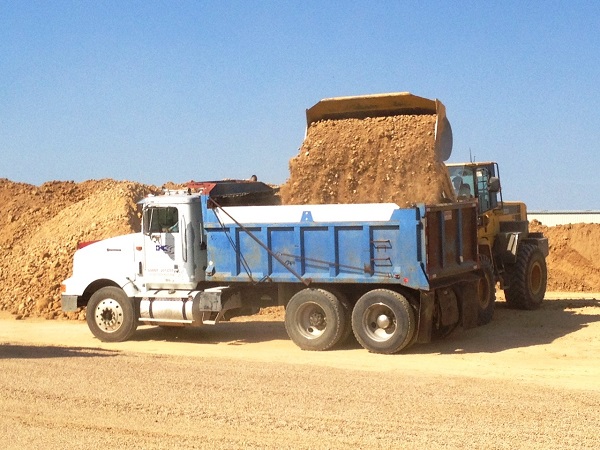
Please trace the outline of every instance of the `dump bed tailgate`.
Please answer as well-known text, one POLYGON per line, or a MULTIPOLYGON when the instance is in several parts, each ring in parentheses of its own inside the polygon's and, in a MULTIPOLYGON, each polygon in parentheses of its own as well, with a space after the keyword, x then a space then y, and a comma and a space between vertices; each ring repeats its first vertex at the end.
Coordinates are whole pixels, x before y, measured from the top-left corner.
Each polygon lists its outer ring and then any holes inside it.
POLYGON ((425 206, 424 219, 426 246, 425 244, 426 253, 425 272, 431 282, 451 276, 478 269, 477 226, 477 210, 476 203, 466 202, 429 206, 425 206))

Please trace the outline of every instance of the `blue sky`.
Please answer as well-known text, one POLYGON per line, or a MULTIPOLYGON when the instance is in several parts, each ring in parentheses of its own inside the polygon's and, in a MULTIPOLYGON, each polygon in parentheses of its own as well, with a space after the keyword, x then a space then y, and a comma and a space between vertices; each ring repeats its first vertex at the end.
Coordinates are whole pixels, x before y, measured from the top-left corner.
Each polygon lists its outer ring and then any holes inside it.
POLYGON ((37 185, 50 180, 124 179, 159 185, 167 181, 245 178, 254 173, 266 182, 283 183, 288 175, 288 160, 296 155, 305 134, 305 109, 326 97, 405 91, 444 102, 455 135, 451 162, 473 159, 499 161, 505 200, 525 200, 530 210, 600 209, 600 135, 598 119, 600 100, 600 1, 483 2, 376 1, 0 1, 0 177, 37 185))

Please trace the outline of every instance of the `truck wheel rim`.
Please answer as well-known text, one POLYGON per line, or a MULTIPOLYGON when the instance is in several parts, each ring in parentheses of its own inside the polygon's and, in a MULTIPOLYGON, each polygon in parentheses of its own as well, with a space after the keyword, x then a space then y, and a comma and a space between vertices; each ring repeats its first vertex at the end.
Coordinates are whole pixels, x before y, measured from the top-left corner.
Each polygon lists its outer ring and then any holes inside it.
POLYGON ((95 319, 98 326, 103 332, 110 333, 117 331, 123 323, 123 312, 119 303, 113 299, 103 299, 98 305, 95 310, 95 319))
POLYGON ((396 317, 392 310, 387 306, 381 303, 377 303, 367 308, 363 316, 363 328, 366 334, 371 340, 379 342, 384 342, 392 338, 396 330, 396 317))
POLYGON ((325 312, 321 307, 314 303, 305 303, 299 308, 297 318, 298 316, 297 325, 298 329, 305 338, 310 339, 315 339, 321 336, 325 332, 327 324, 325 312))

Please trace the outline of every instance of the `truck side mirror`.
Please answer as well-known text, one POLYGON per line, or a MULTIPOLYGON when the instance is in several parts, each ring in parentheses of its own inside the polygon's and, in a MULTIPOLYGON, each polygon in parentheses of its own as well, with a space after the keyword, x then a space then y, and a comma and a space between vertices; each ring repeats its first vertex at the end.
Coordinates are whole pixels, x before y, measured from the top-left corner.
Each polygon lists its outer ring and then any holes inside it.
POLYGON ((144 207, 142 213, 142 232, 143 234, 148 236, 152 234, 151 226, 153 218, 154 213, 154 209, 152 208, 148 208, 144 207))
POLYGON ((494 193, 495 193, 499 192, 501 187, 499 178, 495 177, 491 177, 488 182, 488 188, 489 192, 494 193))

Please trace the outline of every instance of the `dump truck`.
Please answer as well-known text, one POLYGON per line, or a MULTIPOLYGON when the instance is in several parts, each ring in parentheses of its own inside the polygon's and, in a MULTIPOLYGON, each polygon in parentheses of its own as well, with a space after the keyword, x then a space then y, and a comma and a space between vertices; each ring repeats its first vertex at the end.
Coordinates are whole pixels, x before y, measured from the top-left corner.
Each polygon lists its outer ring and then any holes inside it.
POLYGON ((249 313, 263 307, 281 305, 285 307, 285 327, 291 340, 303 350, 327 350, 345 341, 352 333, 364 348, 372 352, 388 354, 399 352, 414 343, 424 343, 449 333, 457 326, 468 328, 477 326, 488 312, 485 272, 481 268, 477 242, 477 211, 475 202, 459 202, 401 208, 392 203, 344 205, 251 205, 253 182, 194 182, 187 191, 170 191, 143 199, 140 232, 86 244, 75 252, 72 276, 61 284, 61 299, 63 312, 87 306, 87 323, 94 336, 103 341, 116 342, 129 339, 139 325, 170 327, 215 325, 236 313, 249 313))
MULTIPOLYGON (((489 305, 495 303, 495 287, 497 282, 504 291, 507 303, 514 307, 531 310, 539 307, 545 295, 547 280, 546 258, 548 254, 548 240, 543 234, 530 232, 526 205, 522 202, 505 202, 502 198, 498 164, 494 162, 446 164, 454 188, 452 200, 471 202, 475 200, 478 204, 478 247, 480 263, 488 281, 486 289, 489 294, 489 305)), ((368 117, 378 117, 427 114, 436 116, 435 137, 435 158, 442 163, 450 158, 452 147, 452 130, 446 115, 446 108, 440 101, 420 97, 407 92, 380 94, 322 99, 306 111, 307 130, 313 123, 323 120, 361 119, 368 117)), ((492 311, 491 305, 488 316, 484 321, 491 319, 492 311)))

